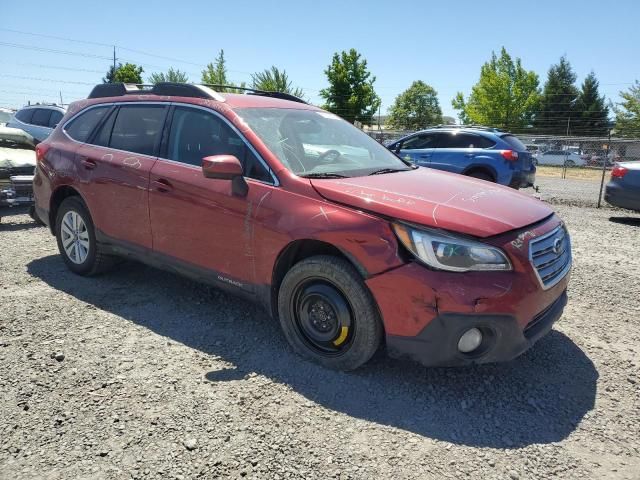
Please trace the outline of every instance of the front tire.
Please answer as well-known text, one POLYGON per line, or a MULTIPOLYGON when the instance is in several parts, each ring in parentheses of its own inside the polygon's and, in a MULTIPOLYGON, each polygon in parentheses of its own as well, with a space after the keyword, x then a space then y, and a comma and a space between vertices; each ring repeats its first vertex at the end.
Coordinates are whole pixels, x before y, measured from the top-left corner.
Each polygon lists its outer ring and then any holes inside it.
POLYGON ((109 268, 112 264, 112 258, 103 252, 96 240, 94 224, 86 206, 79 197, 74 196, 64 199, 58 210, 56 218, 55 230, 58 247, 65 263, 70 270, 78 275, 87 276, 98 274, 109 268))
POLYGON ((314 256, 295 264, 286 275, 280 287, 278 298, 279 319, 284 333, 289 343, 298 354, 330 369, 346 371, 356 369, 368 361, 379 348, 383 333, 382 324, 373 298, 358 273, 350 263, 343 259, 331 256, 314 256))

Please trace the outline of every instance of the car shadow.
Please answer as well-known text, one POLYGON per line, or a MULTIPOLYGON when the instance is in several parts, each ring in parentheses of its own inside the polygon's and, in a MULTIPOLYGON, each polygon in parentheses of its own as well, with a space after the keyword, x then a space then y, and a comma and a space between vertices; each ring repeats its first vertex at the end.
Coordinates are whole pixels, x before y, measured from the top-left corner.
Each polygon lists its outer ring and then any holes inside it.
POLYGON ((609 221, 620 224, 631 226, 636 226, 636 227, 640 226, 640 218, 636 217, 613 217, 613 216, 609 218, 609 221))
POLYGON ((11 222, 12 217, 21 217, 29 213, 29 207, 19 206, 17 207, 8 207, 0 208, 0 215, 1 219, 0 224, 0 230, 5 231, 15 231, 26 230, 43 226, 35 221, 23 222, 11 222))
POLYGON ((557 442, 567 437, 594 406, 598 374, 592 362, 570 338, 554 330, 528 352, 512 362, 458 369, 426 368, 413 363, 391 360, 381 353, 357 371, 348 373, 330 371, 302 359, 294 354, 286 344, 277 323, 258 307, 220 291, 175 275, 131 262, 122 263, 116 270, 98 277, 86 278, 75 276, 66 269, 60 257, 53 255, 35 260, 28 264, 28 272, 55 288, 170 339, 232 364, 232 368, 202 372, 203 376, 212 383, 240 381, 253 372, 288 386, 311 401, 331 410, 379 424, 403 429, 425 437, 463 445, 498 448, 516 448, 533 444, 557 442))

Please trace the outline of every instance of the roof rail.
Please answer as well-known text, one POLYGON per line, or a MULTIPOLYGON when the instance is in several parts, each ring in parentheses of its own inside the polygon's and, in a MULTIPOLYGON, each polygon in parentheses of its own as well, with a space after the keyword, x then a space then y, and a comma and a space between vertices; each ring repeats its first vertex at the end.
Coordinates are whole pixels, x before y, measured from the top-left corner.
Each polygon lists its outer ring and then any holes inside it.
POLYGON ((472 124, 460 125, 456 124, 452 125, 441 124, 428 128, 471 128, 490 131, 503 131, 499 128, 495 127, 491 127, 483 125, 472 124))
POLYGON ((240 87, 231 85, 209 84, 202 84, 203 86, 210 87, 215 89, 236 90, 244 91, 251 95, 255 95, 264 96, 281 99, 292 101, 300 103, 307 104, 305 100, 291 94, 283 92, 271 91, 267 91, 253 88, 245 87, 240 87))
POLYGON ((154 85, 142 84, 111 83, 96 85, 87 98, 98 98, 118 96, 133 94, 149 94, 167 96, 175 96, 190 97, 212 99, 219 101, 225 100, 216 89, 223 90, 236 90, 245 91, 249 94, 277 98, 307 104, 307 102, 300 98, 290 94, 282 92, 268 91, 244 87, 239 87, 230 85, 208 84, 197 84, 166 82, 162 82, 154 85))

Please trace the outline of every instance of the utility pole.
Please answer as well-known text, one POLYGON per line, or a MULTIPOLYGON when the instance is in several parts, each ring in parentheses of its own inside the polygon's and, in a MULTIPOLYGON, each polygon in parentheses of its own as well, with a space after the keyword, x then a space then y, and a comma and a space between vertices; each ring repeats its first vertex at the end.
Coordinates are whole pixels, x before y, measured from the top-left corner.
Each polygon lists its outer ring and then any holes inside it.
POLYGON ((60 104, 61 106, 65 105, 63 103, 63 99, 61 91, 59 91, 60 99, 60 104))
POLYGON ((601 182, 599 196, 597 206, 599 209, 601 206, 602 193, 603 189, 606 170, 606 166, 608 161, 611 149, 611 126, 609 126, 608 135, 608 141, 607 145, 606 154, 603 160, 603 164, 601 182))
POLYGON ((114 44, 113 51, 113 73, 115 76, 116 68, 116 49, 114 44))

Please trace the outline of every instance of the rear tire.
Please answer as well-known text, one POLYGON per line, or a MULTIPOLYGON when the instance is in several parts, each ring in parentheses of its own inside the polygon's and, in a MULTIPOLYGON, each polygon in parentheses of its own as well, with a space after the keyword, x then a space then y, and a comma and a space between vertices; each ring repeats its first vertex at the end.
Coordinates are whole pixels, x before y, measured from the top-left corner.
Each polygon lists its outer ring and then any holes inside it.
POLYGON ((468 176, 474 178, 483 180, 491 182, 495 182, 494 178, 492 176, 485 172, 479 171, 475 171, 470 173, 469 172, 468 176))
POLYGON ((78 275, 89 276, 104 272, 113 265, 113 257, 105 254, 96 240, 94 224, 87 208, 83 201, 77 195, 64 199, 57 211, 55 231, 59 251, 65 263, 70 270, 78 275))
POLYGON ((350 263, 343 259, 331 256, 314 256, 295 264, 286 274, 280 287, 278 298, 279 320, 287 341, 297 353, 327 368, 345 371, 356 369, 368 361, 379 348, 383 333, 382 323, 374 300, 358 273, 350 263))

